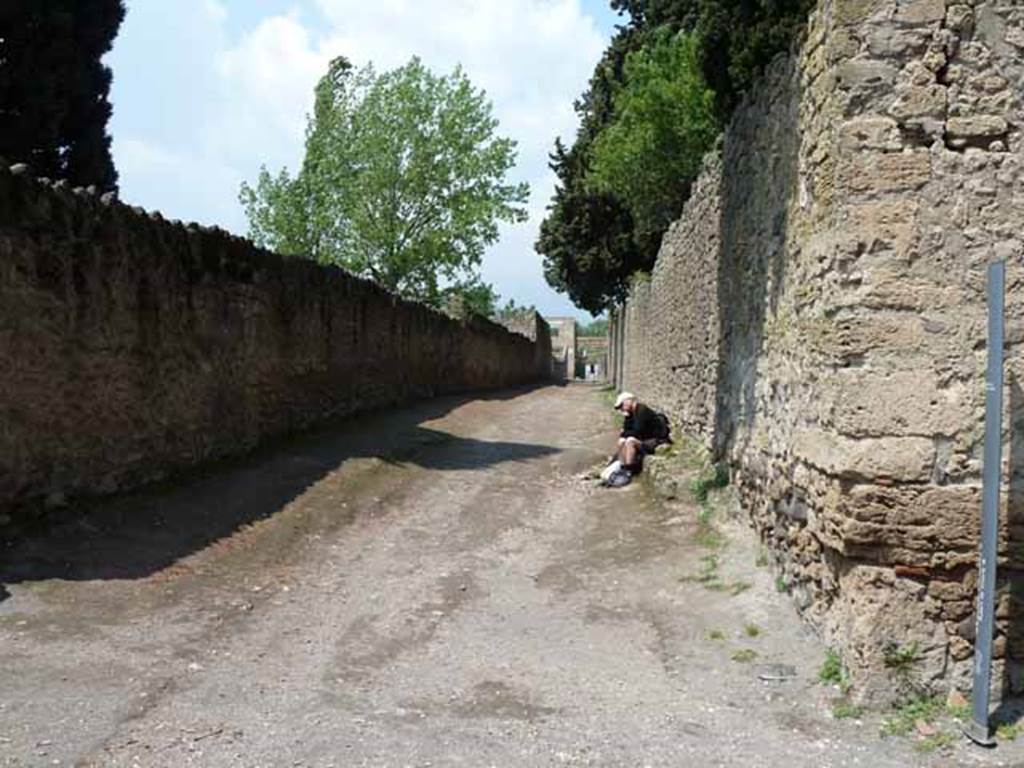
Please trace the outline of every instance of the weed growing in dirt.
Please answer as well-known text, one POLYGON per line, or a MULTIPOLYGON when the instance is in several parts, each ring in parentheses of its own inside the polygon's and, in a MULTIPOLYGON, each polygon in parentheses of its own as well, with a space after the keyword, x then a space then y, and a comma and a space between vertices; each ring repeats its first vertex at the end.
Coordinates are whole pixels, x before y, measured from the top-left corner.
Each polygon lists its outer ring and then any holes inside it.
POLYGON ((750 623, 744 626, 744 630, 745 634, 749 637, 757 637, 761 631, 759 627, 756 624, 750 623))
POLYGON ((996 731, 996 736, 998 740, 1005 741, 1013 741, 1024 732, 1024 724, 1018 722, 1014 723, 1002 723, 997 726, 996 731))
POLYGON ((729 484, 729 474, 727 468, 720 464, 705 468, 703 472, 692 480, 690 484, 690 489, 698 503, 702 505, 706 503, 711 490, 723 488, 729 484))
POLYGON ((722 631, 717 629, 714 629, 709 632, 709 639, 717 641, 721 641, 725 639, 725 635, 722 631))
POLYGON ((881 731, 883 735, 906 735, 912 732, 918 722, 931 723, 944 712, 944 705, 937 697, 916 697, 910 699, 882 722, 881 731))
POLYGON ((956 734, 945 730, 940 730, 935 733, 924 737, 914 743, 914 749, 919 752, 928 753, 951 747, 956 742, 957 738, 956 734))
POLYGON ((778 592, 783 593, 788 591, 788 585, 785 579, 781 574, 775 579, 775 587, 778 592))
POLYGON ((686 583, 696 583, 702 585, 706 590, 720 592, 726 591, 735 596, 750 588, 751 584, 740 581, 729 583, 722 580, 718 572, 719 562, 719 556, 713 552, 703 556, 700 560, 702 564, 699 572, 694 575, 687 575, 680 577, 680 581, 686 583))
POLYGON ((750 589, 752 586, 749 582, 743 581, 737 581, 730 586, 729 591, 732 596, 736 596, 750 589))
POLYGON ((748 663, 754 661, 758 656, 757 652, 752 649, 742 649, 735 652, 731 655, 731 660, 741 663, 748 663))
POLYGON ((970 703, 951 703, 947 702, 946 707, 946 711, 949 716, 958 721, 965 721, 970 717, 971 711, 970 703))
POLYGON ((818 673, 818 678, 821 683, 828 685, 836 685, 845 693, 851 688, 851 681, 838 653, 833 649, 827 649, 826 653, 826 657, 818 673))
POLYGON ((858 718, 863 714, 864 709, 851 703, 847 699, 843 698, 834 701, 831 708, 831 711, 834 718, 839 719, 858 718))
POLYGON ((681 577, 679 581, 693 583, 698 583, 711 590, 720 590, 726 587, 719 579, 718 572, 719 559, 717 554, 710 553, 703 556, 700 560, 702 564, 699 572, 695 575, 689 575, 681 577))
POLYGON ((700 523, 698 530, 695 536, 695 540, 698 545, 704 548, 713 550, 722 548, 725 544, 726 540, 723 534, 712 526, 709 521, 705 521, 698 518, 700 523))

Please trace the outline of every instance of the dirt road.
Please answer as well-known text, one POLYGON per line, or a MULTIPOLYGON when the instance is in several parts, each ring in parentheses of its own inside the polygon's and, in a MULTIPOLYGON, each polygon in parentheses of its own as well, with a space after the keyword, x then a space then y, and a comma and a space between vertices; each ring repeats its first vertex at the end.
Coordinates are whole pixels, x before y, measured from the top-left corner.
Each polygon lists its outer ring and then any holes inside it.
MULTIPOLYGON (((815 679, 825 651, 805 631, 768 570, 755 567, 753 543, 736 527, 721 557, 722 578, 745 587, 712 592, 688 577, 701 570, 707 552, 694 541, 694 506, 661 507, 641 485, 607 492, 578 476, 606 455, 614 434, 606 403, 593 387, 572 386, 513 392, 476 400, 438 400, 290 442, 177 487, 123 497, 3 551, 0 587, 0 766, 165 766, 867 766, 950 765, 949 757, 917 755, 906 740, 879 740, 876 725, 830 717, 827 691, 815 679), (792 665, 797 676, 780 682, 758 679, 773 664, 792 665)), ((959 750, 955 761, 973 765, 975 753, 959 750)))

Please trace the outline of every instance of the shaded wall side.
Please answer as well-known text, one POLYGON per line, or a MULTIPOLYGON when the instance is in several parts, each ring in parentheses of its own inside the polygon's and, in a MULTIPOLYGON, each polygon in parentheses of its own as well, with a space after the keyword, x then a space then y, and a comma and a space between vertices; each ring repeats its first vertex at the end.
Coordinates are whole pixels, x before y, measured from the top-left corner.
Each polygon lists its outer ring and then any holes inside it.
POLYGON ((426 307, 401 300, 341 270, 272 254, 221 231, 170 223, 110 200, 45 184, 0 166, 0 445, 0 508, 54 494, 109 493, 209 460, 246 451, 264 439, 297 430, 329 418, 421 397, 520 384, 541 379, 539 346, 545 346, 546 325, 536 324, 537 343, 482 319, 461 323, 426 307))

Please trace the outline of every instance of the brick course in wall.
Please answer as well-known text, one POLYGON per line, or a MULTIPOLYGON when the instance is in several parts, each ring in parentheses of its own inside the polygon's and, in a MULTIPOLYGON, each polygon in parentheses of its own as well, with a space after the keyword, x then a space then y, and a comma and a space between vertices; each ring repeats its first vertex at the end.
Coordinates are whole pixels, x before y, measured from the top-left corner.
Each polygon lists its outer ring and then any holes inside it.
POLYGON ((1024 211, 1024 6, 1011 1, 950 3, 940 0, 822 0, 812 15, 806 39, 792 56, 779 58, 733 117, 718 157, 710 158, 685 211, 667 235, 653 275, 637 281, 626 305, 614 314, 612 366, 619 383, 664 408, 733 468, 741 506, 773 553, 800 610, 843 655, 863 700, 885 700, 906 685, 885 662, 897 650, 915 649, 911 684, 936 690, 970 685, 984 403, 986 264, 998 258, 1008 260, 1007 416, 996 675, 1009 690, 1024 690, 1024 522, 1024 271, 1021 264, 1024 211))
POLYGON ((403 301, 366 281, 307 260, 282 258, 222 231, 168 221, 104 197, 31 178, 23 168, 0 165, 0 519, 36 499, 114 492, 214 459, 244 452, 266 439, 347 414, 441 394, 518 385, 546 378, 550 347, 546 324, 534 322, 531 339, 481 319, 461 323, 420 304, 403 301))

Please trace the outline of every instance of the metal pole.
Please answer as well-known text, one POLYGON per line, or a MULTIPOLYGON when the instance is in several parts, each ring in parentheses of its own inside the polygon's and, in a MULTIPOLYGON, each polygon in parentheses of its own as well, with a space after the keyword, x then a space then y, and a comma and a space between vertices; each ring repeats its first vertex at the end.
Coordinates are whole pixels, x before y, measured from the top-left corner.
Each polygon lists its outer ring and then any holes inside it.
POLYGON ((973 677, 973 718, 966 731, 967 736, 977 743, 986 746, 994 746, 989 725, 989 702, 991 677, 992 646, 994 627, 994 600, 996 580, 997 534, 1001 471, 1005 264, 999 261, 988 266, 988 356, 983 477, 983 497, 979 575, 979 591, 977 603, 973 677))

